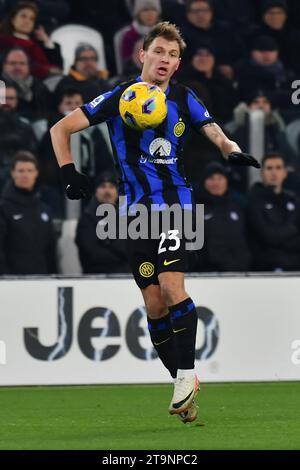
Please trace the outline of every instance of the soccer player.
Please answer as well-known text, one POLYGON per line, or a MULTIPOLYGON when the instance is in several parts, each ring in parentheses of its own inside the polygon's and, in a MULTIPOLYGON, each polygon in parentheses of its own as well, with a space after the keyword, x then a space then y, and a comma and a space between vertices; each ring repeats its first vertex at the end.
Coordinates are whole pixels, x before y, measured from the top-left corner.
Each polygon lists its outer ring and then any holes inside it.
MULTIPOLYGON (((227 161, 240 165, 261 166, 252 156, 243 153, 237 144, 229 140, 194 93, 184 86, 169 81, 179 66, 185 43, 177 27, 167 22, 162 22, 155 26, 145 38, 140 57, 143 66, 141 75, 135 79, 122 84, 77 109, 50 128, 54 150, 61 169, 62 177, 67 196, 71 199, 78 199, 89 195, 89 182, 87 177, 76 170, 70 151, 70 134, 106 120, 108 126, 114 152, 118 162, 121 182, 120 193, 126 194, 128 207, 141 202, 151 208, 151 204, 184 205, 192 204, 192 191, 182 172, 182 146, 190 126, 204 133, 220 150, 227 161), (167 98, 168 114, 163 123, 155 129, 150 129, 140 132, 130 129, 122 120, 119 113, 119 99, 128 86, 139 81, 146 82, 160 86, 167 98)), ((141 290, 146 306, 150 336, 159 357, 174 379, 174 391, 169 408, 169 414, 177 414, 184 423, 196 419, 197 407, 194 399, 199 387, 199 381, 194 369, 197 316, 195 305, 184 288, 184 277, 186 254, 184 237, 178 238, 175 227, 167 233, 161 233, 161 240, 155 239, 128 240, 129 259, 136 282, 141 290)))

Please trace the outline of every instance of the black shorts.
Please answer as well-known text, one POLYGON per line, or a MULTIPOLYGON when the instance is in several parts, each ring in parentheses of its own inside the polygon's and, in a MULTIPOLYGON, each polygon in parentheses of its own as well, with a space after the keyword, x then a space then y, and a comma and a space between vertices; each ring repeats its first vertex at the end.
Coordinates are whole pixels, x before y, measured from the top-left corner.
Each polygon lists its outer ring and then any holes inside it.
MULTIPOLYGON (((187 261, 186 240, 184 234, 184 230, 183 225, 181 230, 176 226, 176 222, 171 218, 169 230, 164 230, 160 220, 159 231, 159 238, 151 238, 150 229, 148 232, 148 238, 139 238, 135 240, 128 237, 127 242, 129 263, 131 267, 135 280, 139 288, 143 289, 152 284, 159 285, 158 275, 163 272, 185 272, 187 261)), ((148 215, 149 230, 151 227, 150 216, 148 215)), ((128 223, 132 222, 133 218, 129 216, 128 223)))

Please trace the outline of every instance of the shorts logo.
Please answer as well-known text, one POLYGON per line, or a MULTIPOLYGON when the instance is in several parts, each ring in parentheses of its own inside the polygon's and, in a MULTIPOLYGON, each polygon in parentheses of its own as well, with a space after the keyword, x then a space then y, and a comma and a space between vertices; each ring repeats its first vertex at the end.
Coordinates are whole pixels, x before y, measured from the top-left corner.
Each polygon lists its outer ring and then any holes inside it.
POLYGON ((165 259, 164 262, 164 266, 167 266, 174 263, 178 261, 180 261, 180 259, 179 259, 168 261, 165 259))
POLYGON ((150 277, 154 274, 154 266, 152 263, 148 262, 145 262, 141 264, 139 268, 139 272, 141 275, 142 276, 147 278, 150 277))
POLYGON ((173 130, 174 134, 176 137, 180 137, 183 134, 185 130, 185 123, 181 121, 180 121, 176 123, 173 130))
POLYGON ((154 156, 159 157, 169 156, 171 153, 171 143, 167 140, 163 138, 156 138, 150 143, 149 150, 150 154, 154 156))

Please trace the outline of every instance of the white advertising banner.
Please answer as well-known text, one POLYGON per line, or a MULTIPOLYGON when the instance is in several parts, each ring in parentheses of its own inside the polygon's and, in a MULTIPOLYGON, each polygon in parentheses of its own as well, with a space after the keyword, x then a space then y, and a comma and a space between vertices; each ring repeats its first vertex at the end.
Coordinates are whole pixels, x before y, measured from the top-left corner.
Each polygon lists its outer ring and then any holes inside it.
MULTIPOLYGON (((0 280, 0 385, 151 383, 162 383, 170 381, 169 375, 158 359, 149 339, 142 297, 133 280, 129 279, 87 279, 11 280, 0 280)), ((197 307, 199 317, 197 339, 197 355, 196 366, 202 382, 300 380, 300 277, 274 278, 227 278, 186 278, 186 288, 197 307)))

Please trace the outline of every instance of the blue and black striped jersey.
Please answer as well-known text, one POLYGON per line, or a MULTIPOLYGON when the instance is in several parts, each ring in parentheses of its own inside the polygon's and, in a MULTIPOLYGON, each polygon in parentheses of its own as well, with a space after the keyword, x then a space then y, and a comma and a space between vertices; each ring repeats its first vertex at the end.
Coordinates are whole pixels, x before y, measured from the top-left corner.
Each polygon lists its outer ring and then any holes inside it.
POLYGON ((182 207, 192 204, 191 188, 184 175, 182 154, 184 142, 189 129, 192 125, 196 130, 200 129, 203 125, 213 121, 208 111, 191 89, 179 84, 171 83, 165 93, 167 98, 168 114, 162 124, 155 129, 149 129, 139 132, 128 127, 122 120, 119 113, 119 99, 126 88, 137 81, 141 81, 141 77, 121 84, 114 89, 95 98, 92 102, 84 104, 81 108, 91 125, 106 121, 107 123, 120 178, 120 194, 126 195, 128 207, 140 201, 146 204, 171 205, 178 202, 182 207))

